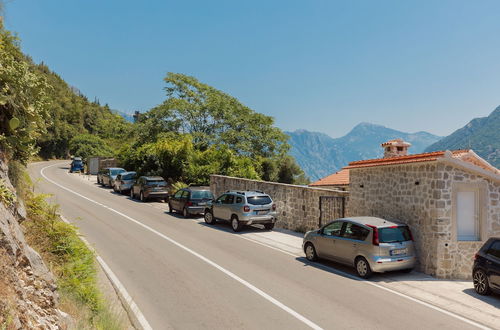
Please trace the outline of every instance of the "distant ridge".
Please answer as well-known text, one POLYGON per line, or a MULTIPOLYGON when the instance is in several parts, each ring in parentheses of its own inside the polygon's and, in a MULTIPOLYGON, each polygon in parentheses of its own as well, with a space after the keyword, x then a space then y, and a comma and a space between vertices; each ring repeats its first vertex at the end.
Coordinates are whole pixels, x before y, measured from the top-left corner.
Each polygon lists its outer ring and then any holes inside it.
POLYGON ((457 149, 472 149, 481 157, 497 168, 500 168, 500 105, 488 116, 471 120, 468 124, 454 132, 450 135, 429 146, 426 151, 450 150, 457 149))
POLYGON ((290 136, 289 143, 291 146, 290 154, 295 157, 298 163, 302 168, 310 179, 314 181, 333 173, 345 166, 352 161, 375 158, 381 157, 383 153, 380 144, 394 138, 402 138, 412 144, 410 151, 412 153, 419 153, 424 151, 426 147, 439 140, 441 137, 425 132, 407 133, 392 129, 379 125, 363 122, 354 127, 349 133, 342 137, 338 138, 333 138, 323 133, 309 131, 301 129, 291 132, 285 132, 290 136))

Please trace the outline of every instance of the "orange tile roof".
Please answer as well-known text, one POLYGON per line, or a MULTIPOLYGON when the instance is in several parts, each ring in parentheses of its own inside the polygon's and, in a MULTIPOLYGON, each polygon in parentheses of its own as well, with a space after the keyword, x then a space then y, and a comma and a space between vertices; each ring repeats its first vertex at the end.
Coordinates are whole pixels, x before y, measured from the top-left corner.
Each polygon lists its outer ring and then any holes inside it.
POLYGON ((339 171, 333 174, 323 178, 309 185, 310 186, 331 186, 344 185, 348 185, 349 183, 349 170, 344 168, 339 171))
MULTIPOLYGON (((437 151, 435 152, 425 153, 402 156, 388 158, 384 158, 365 160, 357 161, 349 163, 350 164, 345 169, 368 167, 388 165, 392 165, 401 164, 421 162, 434 161, 444 156, 445 151, 437 151)), ((451 151, 454 158, 459 158, 465 154, 469 153, 469 149, 462 150, 457 150, 451 151)))

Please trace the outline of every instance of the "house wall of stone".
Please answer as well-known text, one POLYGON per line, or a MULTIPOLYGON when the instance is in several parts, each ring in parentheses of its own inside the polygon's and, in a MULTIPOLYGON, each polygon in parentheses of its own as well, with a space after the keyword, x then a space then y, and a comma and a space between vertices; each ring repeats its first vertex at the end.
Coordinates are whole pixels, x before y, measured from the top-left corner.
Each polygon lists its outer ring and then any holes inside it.
POLYGON ((350 169, 350 195, 349 200, 350 216, 375 216, 408 224, 412 231, 417 249, 420 271, 442 278, 470 278, 474 254, 490 236, 500 236, 500 185, 480 176, 452 166, 436 162, 420 163, 350 169), (481 191, 483 210, 481 226, 481 241, 457 241, 453 207, 456 190, 460 185, 477 186, 481 191))
POLYGON ((302 232, 318 228, 320 214, 319 207, 319 200, 320 196, 348 196, 347 192, 285 184, 245 179, 215 175, 211 175, 211 190, 216 197, 228 190, 237 190, 241 191, 248 190, 259 190, 269 194, 277 206, 278 216, 276 227, 302 232))
POLYGON ((350 169, 350 188, 349 207, 351 216, 373 216, 404 223, 409 226, 414 236, 419 264, 418 268, 426 273, 434 275, 437 270, 437 245, 439 234, 438 222, 435 221, 435 198, 440 190, 436 184, 437 178, 436 163, 428 163, 397 165, 393 166, 380 166, 350 169))
POLYGON ((438 261, 438 276, 446 278, 471 278, 471 271, 475 254, 489 237, 500 237, 500 183, 489 180, 476 174, 470 173, 462 169, 449 165, 439 164, 437 168, 438 172, 438 176, 443 179, 438 181, 440 186, 442 186, 441 195, 437 200, 436 218, 438 223, 438 228, 441 233, 439 237, 438 252, 439 256, 438 261), (456 195, 457 190, 465 187, 472 188, 477 187, 479 192, 480 224, 480 241, 458 241, 456 236, 457 232, 456 221, 453 214, 456 195))

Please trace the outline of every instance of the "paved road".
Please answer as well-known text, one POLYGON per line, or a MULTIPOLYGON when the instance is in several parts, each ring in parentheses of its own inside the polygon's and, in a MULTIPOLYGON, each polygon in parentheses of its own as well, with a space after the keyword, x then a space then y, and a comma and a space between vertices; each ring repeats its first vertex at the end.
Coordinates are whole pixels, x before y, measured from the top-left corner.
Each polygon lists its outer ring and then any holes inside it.
POLYGON ((307 261, 245 239, 229 231, 226 225, 207 226, 199 219, 185 219, 167 214, 164 203, 141 203, 93 184, 84 182, 78 175, 67 174, 68 162, 55 161, 32 164, 29 169, 33 178, 40 178, 40 170, 51 181, 39 179, 38 191, 54 194, 53 201, 59 204, 63 215, 78 226, 83 234, 121 281, 150 324, 155 329, 196 329, 200 328, 221 329, 233 328, 252 329, 305 329, 309 328, 342 329, 467 329, 473 326, 449 315, 360 281, 330 272, 307 261))

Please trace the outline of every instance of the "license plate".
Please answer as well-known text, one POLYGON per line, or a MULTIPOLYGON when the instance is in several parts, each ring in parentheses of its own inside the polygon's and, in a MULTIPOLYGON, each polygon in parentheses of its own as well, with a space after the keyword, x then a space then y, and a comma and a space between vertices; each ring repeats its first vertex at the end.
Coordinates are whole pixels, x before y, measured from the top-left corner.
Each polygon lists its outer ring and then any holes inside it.
POLYGON ((393 256, 403 255, 407 254, 407 249, 405 248, 403 249, 398 249, 392 250, 390 251, 390 255, 393 256))
POLYGON ((198 206, 204 206, 207 204, 204 202, 200 203, 198 203, 198 206))
POLYGON ((256 211, 257 213, 257 215, 263 215, 268 213, 268 211, 266 210, 262 210, 260 211, 256 211))

